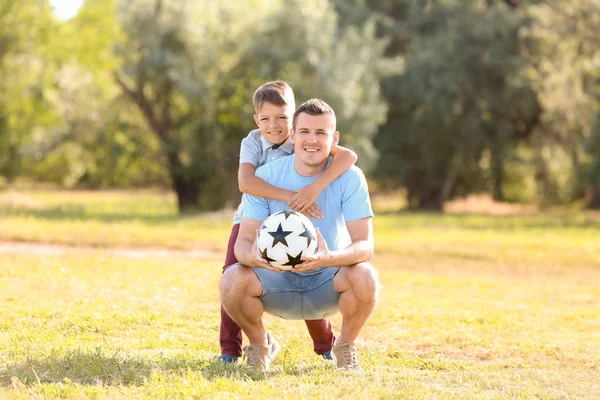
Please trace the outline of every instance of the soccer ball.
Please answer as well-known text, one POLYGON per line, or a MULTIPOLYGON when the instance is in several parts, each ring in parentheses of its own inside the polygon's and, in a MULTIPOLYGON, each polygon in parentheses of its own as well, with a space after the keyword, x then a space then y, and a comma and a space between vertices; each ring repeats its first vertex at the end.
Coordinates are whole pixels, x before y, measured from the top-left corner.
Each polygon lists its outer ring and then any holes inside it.
POLYGON ((267 260, 271 265, 284 270, 289 270, 293 268, 297 265, 303 263, 302 257, 313 255, 317 248, 318 243, 315 229, 311 221, 304 215, 291 210, 287 210, 272 214, 264 220, 259 230, 257 238, 257 246, 263 258, 267 260))

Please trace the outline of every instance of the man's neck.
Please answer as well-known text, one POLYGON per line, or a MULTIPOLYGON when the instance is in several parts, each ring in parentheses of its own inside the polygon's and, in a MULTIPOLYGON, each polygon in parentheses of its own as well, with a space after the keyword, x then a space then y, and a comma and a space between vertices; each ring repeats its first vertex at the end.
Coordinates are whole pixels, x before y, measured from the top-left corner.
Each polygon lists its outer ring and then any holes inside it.
POLYGON ((328 159, 322 160, 324 161, 315 166, 307 165, 303 163, 295 156, 294 165, 295 170, 300 176, 307 177, 313 177, 318 175, 323 172, 327 165, 328 159))

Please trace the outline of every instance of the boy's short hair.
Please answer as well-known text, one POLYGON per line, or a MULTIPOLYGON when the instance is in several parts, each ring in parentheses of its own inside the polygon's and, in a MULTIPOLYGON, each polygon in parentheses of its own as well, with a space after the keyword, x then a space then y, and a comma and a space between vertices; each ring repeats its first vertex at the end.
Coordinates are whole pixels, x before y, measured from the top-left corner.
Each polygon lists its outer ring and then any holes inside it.
POLYGON ((301 113, 305 113, 312 116, 327 115, 333 116, 334 120, 334 129, 335 125, 336 117, 333 108, 324 101, 320 99, 314 98, 302 103, 295 112, 293 118, 293 129, 295 132, 297 118, 301 113))
POLYGON ((253 102, 256 113, 258 113, 263 104, 267 102, 278 106, 291 105, 293 109, 295 105, 294 94, 292 88, 284 81, 271 81, 273 82, 268 82, 260 86, 254 93, 253 98, 253 102))

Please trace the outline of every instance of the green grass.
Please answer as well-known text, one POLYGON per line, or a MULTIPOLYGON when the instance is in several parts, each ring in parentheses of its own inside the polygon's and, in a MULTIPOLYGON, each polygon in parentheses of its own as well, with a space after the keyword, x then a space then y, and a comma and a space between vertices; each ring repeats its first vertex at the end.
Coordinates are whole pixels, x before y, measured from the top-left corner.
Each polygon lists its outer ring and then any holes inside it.
MULTIPOLYGON (((312 352, 310 338, 303 323, 266 317, 267 325, 284 348, 267 376, 256 376, 241 366, 222 367, 216 360, 219 317, 218 288, 223 254, 200 260, 179 252, 168 258, 126 258, 104 252, 68 253, 60 256, 0 255, 0 399, 79 398, 217 398, 478 399, 596 399, 600 390, 600 241, 598 217, 592 214, 574 214, 497 217, 481 215, 399 214, 378 215, 376 219, 377 254, 375 259, 382 281, 379 306, 360 336, 359 351, 366 377, 343 376, 312 352)), ((6 201, 8 194, 0 195, 0 240, 40 241, 73 245, 159 247, 224 251, 231 217, 226 213, 177 218, 172 197, 154 193, 102 193, 44 192, 6 201)), ((333 318, 334 329, 339 332, 340 316, 333 318)))

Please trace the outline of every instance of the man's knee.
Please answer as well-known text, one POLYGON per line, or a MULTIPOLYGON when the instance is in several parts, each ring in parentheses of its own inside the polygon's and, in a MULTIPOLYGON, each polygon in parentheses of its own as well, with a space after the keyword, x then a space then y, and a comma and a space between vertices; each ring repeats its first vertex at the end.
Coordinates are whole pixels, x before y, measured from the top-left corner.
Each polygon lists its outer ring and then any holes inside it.
POLYGON ((220 292, 222 297, 228 296, 229 294, 233 294, 237 296, 248 293, 249 295, 258 296, 253 293, 257 292, 261 294, 262 290, 262 286, 252 269, 239 264, 235 264, 228 267, 221 276, 220 287, 220 292))
POLYGON ((378 273, 375 267, 370 263, 365 262, 354 265, 356 278, 357 282, 367 289, 372 292, 376 292, 379 285, 378 273))
POLYGON ((342 292, 352 287, 354 291, 360 291, 365 294, 376 293, 379 285, 379 280, 376 268, 371 263, 363 262, 347 267, 342 267, 339 272, 334 281, 334 285, 338 291, 342 292))

